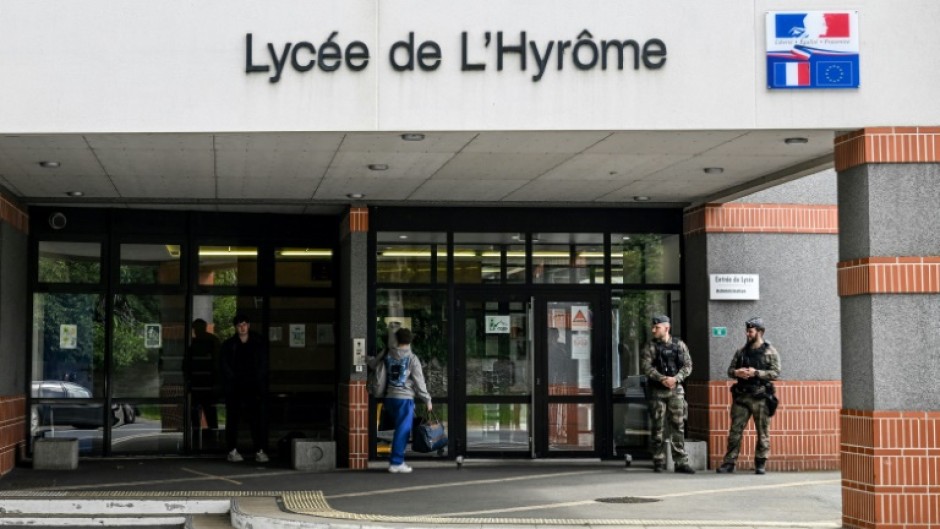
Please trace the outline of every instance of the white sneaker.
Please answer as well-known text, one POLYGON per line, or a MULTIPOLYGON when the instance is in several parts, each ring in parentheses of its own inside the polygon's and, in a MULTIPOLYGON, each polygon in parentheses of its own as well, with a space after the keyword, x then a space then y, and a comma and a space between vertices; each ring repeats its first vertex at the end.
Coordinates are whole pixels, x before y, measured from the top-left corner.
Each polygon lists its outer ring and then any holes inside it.
POLYGON ((396 465, 390 465, 388 469, 389 473, 411 473, 413 470, 413 468, 404 463, 396 465))
POLYGON ((256 462, 261 463, 265 463, 269 461, 269 458, 263 450, 260 450, 256 453, 255 458, 256 462))
POLYGON ((238 453, 237 449, 233 449, 232 451, 227 454, 227 460, 230 462, 241 462, 243 461, 243 457, 238 453))

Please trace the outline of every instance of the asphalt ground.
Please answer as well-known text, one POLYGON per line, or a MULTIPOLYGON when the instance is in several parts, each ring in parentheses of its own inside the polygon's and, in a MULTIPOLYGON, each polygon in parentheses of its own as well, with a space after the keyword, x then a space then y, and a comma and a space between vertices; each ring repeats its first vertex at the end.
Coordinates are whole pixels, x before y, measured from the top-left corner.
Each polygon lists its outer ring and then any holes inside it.
POLYGON ((641 520, 651 527, 700 525, 738 527, 841 527, 841 489, 839 472, 770 473, 760 476, 744 471, 730 475, 717 475, 713 470, 692 475, 652 472, 650 462, 635 462, 627 468, 622 461, 574 460, 467 460, 459 469, 453 461, 425 461, 409 462, 416 470, 410 474, 388 474, 387 464, 375 463, 370 469, 357 471, 300 472, 275 463, 230 463, 220 458, 164 458, 82 460, 77 471, 52 471, 18 467, 0 479, 0 497, 13 491, 64 492, 79 495, 83 492, 130 491, 166 492, 168 496, 230 491, 239 495, 251 491, 321 491, 331 510, 362 515, 363 520, 373 516, 420 516, 438 519, 491 518, 515 523, 544 526, 555 520, 601 520, 635 526, 641 520))

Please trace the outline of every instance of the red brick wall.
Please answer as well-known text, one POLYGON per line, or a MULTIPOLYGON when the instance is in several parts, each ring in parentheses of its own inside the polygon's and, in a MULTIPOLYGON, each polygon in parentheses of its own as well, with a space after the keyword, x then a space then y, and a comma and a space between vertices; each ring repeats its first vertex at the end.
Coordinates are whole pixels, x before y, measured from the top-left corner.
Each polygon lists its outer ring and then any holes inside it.
POLYGON ((368 467, 369 447, 369 430, 368 426, 369 402, 365 381, 352 381, 342 385, 340 389, 340 433, 347 435, 348 449, 348 468, 353 469, 364 469, 368 467))
POLYGON ((790 233, 813 234, 838 234, 838 218, 837 205, 778 204, 744 203, 728 203, 726 204, 708 204, 689 209, 684 215, 684 232, 686 236, 701 233, 790 233))
MULTIPOLYGON (((771 423, 771 452, 767 469, 783 471, 838 470, 840 463, 839 444, 840 436, 839 414, 841 407, 841 381, 775 381, 780 405, 771 423)), ((691 382, 687 383, 687 398, 689 402, 689 437, 708 441, 708 468, 715 468, 720 464, 727 449, 727 436, 730 425, 731 387, 734 381, 691 382)), ((738 468, 753 468, 754 448, 756 436, 752 422, 746 427, 738 462, 738 468)))
POLYGON ((940 127, 873 127, 855 131, 835 138, 835 168, 840 172, 863 164, 880 163, 935 163, 940 161, 940 127))
POLYGON ((845 527, 907 529, 940 527, 940 411, 921 412, 905 411, 878 411, 845 409, 841 413, 842 441, 843 523, 845 527))
POLYGON ((26 395, 16 395, 0 397, 0 475, 5 474, 14 468, 16 461, 16 457, 20 447, 25 444, 26 410, 26 395))
POLYGON ((868 257, 838 263, 838 291, 840 296, 850 296, 864 294, 907 294, 940 293, 940 257, 935 256, 925 257, 912 256, 908 257, 868 257))

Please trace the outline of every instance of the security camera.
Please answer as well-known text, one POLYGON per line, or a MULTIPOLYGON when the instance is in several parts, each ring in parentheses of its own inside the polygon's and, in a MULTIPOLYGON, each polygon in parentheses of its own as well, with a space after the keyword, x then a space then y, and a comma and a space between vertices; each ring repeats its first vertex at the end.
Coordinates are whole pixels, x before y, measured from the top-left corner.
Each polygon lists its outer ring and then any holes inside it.
POLYGON ((56 230, 60 230, 66 227, 67 223, 67 218, 65 214, 61 212, 55 212, 49 216, 48 220, 50 227, 56 230))

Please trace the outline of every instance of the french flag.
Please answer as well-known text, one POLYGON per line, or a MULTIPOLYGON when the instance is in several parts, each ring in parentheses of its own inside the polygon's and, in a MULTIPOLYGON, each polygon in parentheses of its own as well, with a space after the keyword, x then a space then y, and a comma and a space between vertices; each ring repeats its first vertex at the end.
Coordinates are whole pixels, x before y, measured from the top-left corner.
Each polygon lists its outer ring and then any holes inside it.
POLYGON ((777 86, 810 86, 810 66, 808 62, 786 62, 774 64, 775 70, 774 72, 777 86))

